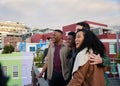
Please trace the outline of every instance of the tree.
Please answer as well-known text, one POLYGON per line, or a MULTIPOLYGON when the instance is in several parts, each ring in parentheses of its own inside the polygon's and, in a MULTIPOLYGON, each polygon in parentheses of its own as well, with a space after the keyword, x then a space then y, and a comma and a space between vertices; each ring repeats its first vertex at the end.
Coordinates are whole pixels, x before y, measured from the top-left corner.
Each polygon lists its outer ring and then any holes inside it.
POLYGON ((10 53, 14 52, 14 48, 11 44, 9 47, 10 53))
POLYGON ((40 54, 41 50, 39 47, 36 51, 36 56, 34 58, 35 65, 38 67, 42 67, 43 65, 42 61, 43 55, 41 52, 40 54))
POLYGON ((8 45, 4 46, 3 50, 4 49, 2 53, 2 54, 6 54, 14 52, 14 47, 11 45, 8 45))

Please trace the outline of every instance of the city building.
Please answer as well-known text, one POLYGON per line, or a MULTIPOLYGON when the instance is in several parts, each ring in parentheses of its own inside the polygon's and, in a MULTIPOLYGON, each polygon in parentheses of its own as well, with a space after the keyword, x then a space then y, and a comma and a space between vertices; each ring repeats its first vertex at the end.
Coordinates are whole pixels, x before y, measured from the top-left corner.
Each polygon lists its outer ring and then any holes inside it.
POLYGON ((26 33, 27 32, 27 28, 25 24, 19 22, 15 22, 8 21, 4 22, 0 22, 0 32, 4 32, 13 33, 17 33, 22 34, 24 31, 26 33))
POLYGON ((41 30, 37 28, 33 28, 32 31, 33 35, 36 34, 43 34, 43 32, 39 31, 41 30))
POLYGON ((40 39, 44 40, 45 42, 47 39, 47 38, 51 37, 52 33, 54 30, 52 29, 47 28, 45 29, 35 29, 31 32, 33 32, 33 35, 31 37, 31 43, 39 43, 40 39))
POLYGON ((47 28, 43 29, 33 28, 32 33, 35 34, 45 34, 53 32, 53 29, 47 28))
MULTIPOLYGON (((120 46, 119 46, 120 45, 120 39, 119 39, 119 42, 117 42, 116 34, 115 33, 104 33, 104 34, 98 35, 99 38, 100 38, 100 39, 104 44, 106 48, 106 52, 107 54, 110 58, 114 58, 117 57, 117 54, 120 52, 119 49, 120 49, 120 46), (119 43, 119 44, 118 44, 119 43)), ((118 36, 120 38, 120 33, 118 36)))
POLYGON ((7 21, 5 22, 0 22, 0 49, 2 49, 5 45, 10 44, 14 46, 15 47, 16 46, 16 42, 20 42, 24 41, 27 42, 31 42, 31 39, 30 38, 32 34, 31 31, 32 30, 25 25, 25 24, 19 22, 15 22, 7 21))
POLYGON ((17 46, 16 47, 18 51, 23 52, 36 52, 36 51, 39 47, 43 52, 45 48, 48 48, 49 42, 49 40, 44 41, 43 39, 40 39, 39 43, 31 43, 21 42, 17 42, 17 46))
POLYGON ((4 37, 2 39, 4 40, 3 44, 4 45, 2 46, 11 45, 15 47, 17 42, 21 42, 22 40, 22 35, 21 34, 11 33, 13 34, 9 33, 8 34, 4 34, 4 37))
MULTIPOLYGON (((90 25, 90 29, 99 28, 101 28, 96 30, 106 29, 108 26, 109 25, 99 23, 86 20, 87 21, 82 21, 88 23, 90 25)), ((62 30, 63 28, 63 39, 66 39, 66 37, 68 33, 68 32, 73 31, 75 31, 76 24, 77 22, 76 23, 64 26, 63 26, 62 30)))
POLYGON ((31 43, 39 43, 40 39, 43 39, 43 34, 35 34, 31 36, 31 43))
POLYGON ((2 68, 5 75, 9 76, 8 86, 24 86, 30 84, 31 84, 31 71, 33 60, 33 53, 23 52, 15 52, 11 54, 0 54, 0 63, 2 64, 2 68))
POLYGON ((0 51, 4 46, 4 37, 6 37, 7 32, 3 32, 5 33, 1 32, 0 35, 0 51))
POLYGON ((2 33, 0 33, 0 51, 2 48, 2 33))
MULTIPOLYGON (((95 22, 89 21, 83 21, 86 22, 90 25, 90 30, 94 32, 100 39, 104 44, 106 48, 107 55, 112 58, 117 56, 115 55, 118 53, 118 49, 120 48, 117 44, 118 44, 116 36, 116 32, 112 30, 114 29, 113 28, 109 28, 108 25, 95 22)), ((63 36, 64 40, 65 40, 68 33, 68 32, 73 31, 75 31, 76 23, 75 24, 71 24, 69 25, 63 26, 63 36)), ((120 41, 120 33, 119 36, 118 35, 119 38, 118 37, 119 40, 120 41)), ((120 46, 120 43, 119 44, 120 46)))

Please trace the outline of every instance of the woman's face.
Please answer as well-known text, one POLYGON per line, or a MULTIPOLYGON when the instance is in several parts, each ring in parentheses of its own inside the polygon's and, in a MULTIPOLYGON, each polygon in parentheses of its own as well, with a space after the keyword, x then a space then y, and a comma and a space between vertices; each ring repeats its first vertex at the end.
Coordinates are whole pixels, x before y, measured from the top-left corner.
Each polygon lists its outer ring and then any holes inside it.
POLYGON ((76 36, 75 42, 76 44, 76 48, 79 48, 81 45, 84 39, 84 33, 81 31, 77 33, 76 36))

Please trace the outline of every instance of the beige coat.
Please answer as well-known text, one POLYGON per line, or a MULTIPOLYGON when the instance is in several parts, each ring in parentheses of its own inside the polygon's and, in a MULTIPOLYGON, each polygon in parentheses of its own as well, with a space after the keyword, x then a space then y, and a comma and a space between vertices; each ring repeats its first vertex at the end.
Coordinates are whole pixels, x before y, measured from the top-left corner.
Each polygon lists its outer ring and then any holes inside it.
MULTIPOLYGON (((60 50, 60 56, 62 71, 62 73, 64 80, 68 79, 69 72, 67 71, 69 71, 68 67, 68 63, 69 59, 67 58, 68 56, 69 51, 70 51, 69 47, 65 44, 62 44, 60 50)), ((47 57, 48 55, 47 68, 47 78, 50 80, 52 78, 53 68, 53 62, 54 54, 55 46, 54 45, 50 47, 48 53, 47 57)))

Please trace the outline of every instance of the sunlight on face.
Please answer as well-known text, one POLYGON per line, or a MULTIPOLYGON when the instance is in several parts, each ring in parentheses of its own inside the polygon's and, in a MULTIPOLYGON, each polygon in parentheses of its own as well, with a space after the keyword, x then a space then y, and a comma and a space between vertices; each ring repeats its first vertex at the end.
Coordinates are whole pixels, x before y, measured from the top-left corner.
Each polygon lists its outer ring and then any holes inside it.
POLYGON ((80 31, 80 33, 79 31, 76 35, 75 44, 76 42, 76 48, 79 48, 81 45, 84 39, 84 33, 80 31))
POLYGON ((62 34, 56 31, 54 32, 53 33, 53 42, 55 43, 59 42, 62 38, 62 34))

